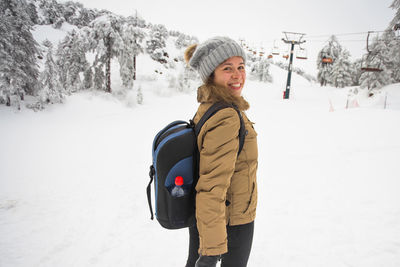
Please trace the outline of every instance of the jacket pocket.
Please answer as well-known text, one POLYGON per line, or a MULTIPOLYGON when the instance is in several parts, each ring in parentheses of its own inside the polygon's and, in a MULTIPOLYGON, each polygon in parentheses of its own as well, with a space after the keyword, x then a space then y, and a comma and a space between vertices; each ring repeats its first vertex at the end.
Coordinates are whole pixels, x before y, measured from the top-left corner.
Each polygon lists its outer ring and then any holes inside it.
POLYGON ((256 208, 257 202, 257 187, 256 183, 253 183, 252 190, 250 196, 250 197, 247 208, 245 210, 243 213, 244 214, 254 212, 256 208))

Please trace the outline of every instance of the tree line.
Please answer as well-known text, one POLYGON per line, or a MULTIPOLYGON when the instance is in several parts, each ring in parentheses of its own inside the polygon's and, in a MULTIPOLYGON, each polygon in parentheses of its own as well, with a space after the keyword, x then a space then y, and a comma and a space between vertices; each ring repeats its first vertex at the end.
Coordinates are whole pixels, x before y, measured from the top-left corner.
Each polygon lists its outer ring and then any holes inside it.
MULTIPOLYGON (((136 57, 140 54, 146 54, 166 68, 173 68, 178 64, 183 64, 183 58, 170 58, 166 46, 166 41, 173 36, 176 48, 181 49, 198 42, 197 38, 175 31, 168 31, 164 25, 158 24, 154 25, 144 20, 137 14, 128 17, 118 16, 108 11, 84 8, 82 4, 70 1, 59 4, 56 0, 1 0, 0 5, 0 60, 0 104, 19 107, 28 95, 37 101, 30 107, 41 110, 46 104, 62 102, 66 95, 82 90, 93 89, 111 92, 111 60, 117 60, 119 64, 119 72, 123 86, 132 89, 136 76, 136 57), (55 45, 48 40, 39 45, 31 35, 34 25, 50 25, 58 30, 65 22, 76 26, 76 30, 69 32, 62 41, 55 45)), ((372 91, 380 88, 387 84, 400 82, 400 38, 394 29, 400 29, 400 0, 394 0, 390 7, 398 11, 387 29, 379 38, 371 39, 369 48, 370 52, 361 59, 351 62, 349 52, 341 45, 336 37, 332 36, 318 54, 317 65, 318 69, 317 80, 322 86, 329 85, 337 87, 358 86, 372 91), (374 66, 381 71, 372 72, 362 71, 363 66, 374 66)), ((269 71, 270 60, 248 53, 248 64, 251 76, 262 82, 273 82, 269 71)), ((170 79, 170 86, 183 91, 195 74, 185 66, 183 71, 170 79)), ((296 72, 311 81, 315 79, 298 68, 296 72)))
MULTIPOLYGON (((40 110, 45 104, 62 102, 66 95, 82 90, 93 88, 111 93, 111 60, 117 59, 119 66, 120 76, 124 87, 132 89, 136 74, 136 57, 142 53, 147 53, 152 59, 167 67, 172 67, 180 61, 183 63, 183 59, 174 59, 170 58, 166 49, 166 40, 171 36, 175 37, 175 46, 179 49, 187 46, 194 42, 198 42, 197 38, 175 31, 168 31, 164 25, 148 23, 137 14, 127 17, 119 16, 107 11, 101 11, 84 8, 80 3, 71 2, 59 3, 54 0, 2 0, 0 4, 0 29, 3 33, 0 38, 0 56, 2 63, 0 67, 0 104, 19 107, 27 95, 38 99, 32 107, 40 110), (57 29, 65 22, 75 25, 77 30, 70 31, 56 47, 48 40, 39 45, 31 34, 34 25, 51 25, 57 29), (40 72, 38 63, 41 59, 44 66, 40 72), (94 56, 93 60, 88 60, 88 55, 94 56)), ((187 76, 181 78, 187 81, 187 76)))
POLYGON ((362 58, 352 62, 350 60, 350 53, 339 42, 336 36, 331 36, 325 45, 318 54, 317 65, 318 71, 317 78, 321 86, 331 85, 336 87, 357 86, 368 89, 372 96, 374 91, 379 89, 386 85, 400 82, 400 37, 399 33, 400 29, 400 0, 394 0, 390 7, 396 10, 397 12, 385 31, 379 36, 375 34, 374 38, 368 39, 368 51, 362 58))

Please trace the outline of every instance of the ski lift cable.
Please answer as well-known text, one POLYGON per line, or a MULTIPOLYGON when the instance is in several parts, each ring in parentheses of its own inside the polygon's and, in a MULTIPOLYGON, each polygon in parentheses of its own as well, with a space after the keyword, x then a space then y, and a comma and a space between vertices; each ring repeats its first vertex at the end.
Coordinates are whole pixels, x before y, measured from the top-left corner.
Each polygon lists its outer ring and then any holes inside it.
MULTIPOLYGON (((324 38, 329 37, 333 35, 338 36, 343 36, 360 35, 364 35, 369 33, 367 32, 374 33, 382 33, 388 31, 386 30, 381 30, 379 31, 366 31, 362 32, 344 33, 329 34, 317 35, 307 35, 307 40, 309 40, 315 38, 324 38)), ((267 41, 265 42, 269 43, 275 43, 276 39, 267 41)), ((358 41, 357 39, 356 41, 358 41)))
POLYGON ((319 35, 311 35, 307 37, 308 39, 311 38, 316 38, 329 37, 333 35, 338 36, 356 35, 362 35, 370 33, 380 33, 385 32, 385 30, 383 31, 371 31, 363 32, 347 33, 339 33, 335 34, 319 35))
MULTIPOLYGON (((372 34, 376 33, 377 34, 389 31, 387 30, 383 30, 379 31, 367 31, 363 32, 343 33, 330 34, 322 35, 311 35, 307 36, 307 40, 313 42, 326 42, 326 40, 318 40, 318 38, 324 38, 329 37, 333 35, 338 36, 352 36, 359 35, 372 34)), ((278 48, 276 44, 276 39, 272 40, 268 40, 270 41, 263 40, 267 43, 271 43, 273 45, 273 49, 271 50, 278 50, 278 48)), ((365 39, 360 40, 356 39, 345 40, 344 38, 344 40, 340 40, 340 42, 365 42, 365 39)), ((400 41, 400 39, 396 38, 393 38, 393 40, 398 41, 400 41)), ((276 54, 278 53, 273 53, 276 54)))
MULTIPOLYGON (((340 42, 365 42, 365 39, 360 39, 358 40, 340 40, 340 42)), ((327 40, 316 40, 310 39, 307 41, 312 42, 327 42, 327 40)))

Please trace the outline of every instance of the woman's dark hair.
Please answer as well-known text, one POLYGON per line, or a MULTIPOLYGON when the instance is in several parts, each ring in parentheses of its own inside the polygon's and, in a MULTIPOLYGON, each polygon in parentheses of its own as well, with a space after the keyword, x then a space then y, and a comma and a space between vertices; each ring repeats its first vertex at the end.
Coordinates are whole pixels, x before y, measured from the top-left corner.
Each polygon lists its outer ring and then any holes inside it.
POLYGON ((208 78, 205 84, 208 85, 215 85, 214 83, 214 79, 215 75, 214 71, 213 71, 208 78))

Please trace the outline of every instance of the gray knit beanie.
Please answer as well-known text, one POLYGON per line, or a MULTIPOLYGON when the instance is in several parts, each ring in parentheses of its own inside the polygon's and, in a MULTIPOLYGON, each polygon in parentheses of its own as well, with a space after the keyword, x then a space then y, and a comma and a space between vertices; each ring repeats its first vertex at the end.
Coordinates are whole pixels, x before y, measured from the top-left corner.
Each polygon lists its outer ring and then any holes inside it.
POLYGON ((201 78, 203 82, 206 82, 208 78, 215 69, 218 66, 226 60, 231 57, 238 56, 242 57, 245 64, 246 56, 244 51, 238 43, 231 39, 227 37, 214 37, 197 46, 193 54, 188 63, 194 69, 199 72, 201 78))

